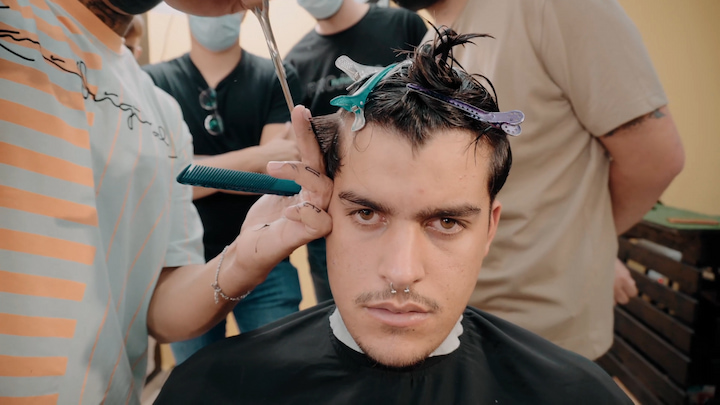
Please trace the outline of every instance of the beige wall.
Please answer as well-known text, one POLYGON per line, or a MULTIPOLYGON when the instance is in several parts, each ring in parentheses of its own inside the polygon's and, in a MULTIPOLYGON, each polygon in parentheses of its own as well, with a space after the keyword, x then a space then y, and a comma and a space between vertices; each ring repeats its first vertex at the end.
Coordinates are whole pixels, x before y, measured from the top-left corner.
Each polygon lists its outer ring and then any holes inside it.
MULTIPOLYGON (((681 2, 665 0, 619 0, 641 32, 669 98, 671 110, 680 131, 686 151, 686 167, 661 198, 665 204, 709 214, 720 215, 720 124, 716 120, 720 106, 720 24, 716 24, 720 11, 720 0, 686 0, 681 2)), ((175 57, 189 50, 189 37, 186 17, 182 15, 168 15, 151 12, 148 16, 150 62, 155 62, 175 57)), ((270 14, 273 27, 281 55, 285 55, 289 50, 313 25, 313 19, 293 0, 272 0, 270 14)), ((268 55, 260 27, 254 15, 248 14, 242 24, 241 43, 250 52, 264 56, 268 55)))
POLYGON ((720 26, 717 22, 720 17, 720 0, 691 0, 679 1, 651 0, 619 0, 639 28, 669 98, 669 105, 682 137, 686 154, 686 167, 661 198, 665 204, 714 215, 720 215, 720 125, 718 121, 720 105, 720 26))

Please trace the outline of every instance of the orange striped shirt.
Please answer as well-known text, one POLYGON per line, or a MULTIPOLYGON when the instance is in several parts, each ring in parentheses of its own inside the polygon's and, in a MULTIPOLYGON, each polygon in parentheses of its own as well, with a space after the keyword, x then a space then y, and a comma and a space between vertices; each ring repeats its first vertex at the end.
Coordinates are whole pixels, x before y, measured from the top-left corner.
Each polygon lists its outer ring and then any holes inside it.
POLYGON ((191 161, 192 141, 175 100, 155 87, 122 44, 122 40, 76 0, 0 0, 0 403, 138 403, 145 375, 147 342, 146 312, 160 269, 202 262, 202 227, 192 202, 192 190, 175 182, 176 174, 191 161))

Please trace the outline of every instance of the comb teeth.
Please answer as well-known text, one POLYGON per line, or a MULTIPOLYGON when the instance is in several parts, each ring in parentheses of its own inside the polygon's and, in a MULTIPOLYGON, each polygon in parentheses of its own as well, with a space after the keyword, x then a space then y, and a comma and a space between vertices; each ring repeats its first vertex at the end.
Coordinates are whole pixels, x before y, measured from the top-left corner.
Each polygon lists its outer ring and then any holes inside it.
POLYGON ((255 173, 231 170, 191 164, 187 167, 178 175, 177 180, 181 184, 218 189, 239 191, 264 194, 273 194, 286 196, 290 196, 299 193, 301 188, 298 184, 290 180, 278 179, 267 175, 255 173))

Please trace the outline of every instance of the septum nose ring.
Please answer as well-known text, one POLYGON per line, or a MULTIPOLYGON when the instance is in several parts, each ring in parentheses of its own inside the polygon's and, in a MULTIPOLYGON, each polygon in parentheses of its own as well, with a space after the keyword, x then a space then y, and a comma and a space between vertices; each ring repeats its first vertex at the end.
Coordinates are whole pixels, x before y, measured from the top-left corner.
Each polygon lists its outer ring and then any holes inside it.
MULTIPOLYGON (((391 281, 390 286, 390 293, 392 294, 396 294, 397 292, 396 288, 395 290, 393 284, 391 281)), ((410 291, 409 286, 405 286, 407 287, 402 291, 405 293, 410 293, 410 291)))

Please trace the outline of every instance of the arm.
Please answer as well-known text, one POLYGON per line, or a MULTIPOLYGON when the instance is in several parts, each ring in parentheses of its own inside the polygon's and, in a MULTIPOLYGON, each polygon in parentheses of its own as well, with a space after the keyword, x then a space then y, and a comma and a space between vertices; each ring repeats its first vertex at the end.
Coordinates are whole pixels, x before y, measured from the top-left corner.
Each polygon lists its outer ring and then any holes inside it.
MULTIPOLYGON (((259 145, 223 154, 205 158, 200 162, 195 162, 208 166, 261 173, 265 173, 265 167, 269 161, 278 161, 295 160, 299 159, 296 140, 292 126, 287 122, 289 114, 282 89, 279 82, 276 78, 273 71, 269 83, 273 85, 268 89, 270 100, 270 108, 261 135, 259 145)), ((302 98, 302 91, 296 71, 292 66, 286 65, 287 78, 294 100, 302 98)), ((198 199, 212 194, 220 190, 198 187, 193 188, 193 199, 198 199)), ((225 193, 247 195, 248 193, 221 190, 225 193)))
MULTIPOLYGON (((193 163, 214 167, 260 173, 266 173, 265 167, 269 161, 278 161, 295 160, 299 158, 296 140, 290 124, 268 124, 263 127, 261 136, 260 145, 212 156, 195 156, 193 163)), ((238 192, 200 187, 193 187, 193 199, 199 199, 215 193, 219 191, 227 193, 246 195, 251 193, 238 192)))
POLYGON ((540 39, 533 47, 539 51, 551 78, 562 90, 580 123, 603 144, 611 157, 609 188, 611 194, 614 223, 618 234, 623 233, 642 218, 682 168, 684 159, 680 139, 666 104, 667 100, 639 32, 620 5, 616 1, 590 0, 582 2, 562 0, 543 3, 541 23, 534 38, 540 39), (614 61, 609 65, 598 61, 614 61))
POLYGON ((323 174, 322 155, 309 123, 309 110, 299 106, 293 112, 293 127, 298 136, 298 146, 302 158, 302 162, 273 162, 267 165, 268 173, 277 177, 293 180, 302 186, 302 192, 292 197, 265 195, 250 209, 237 239, 229 246, 219 270, 220 258, 216 257, 206 264, 163 269, 148 307, 147 322, 149 332, 161 342, 184 340, 200 335, 224 317, 236 303, 219 298, 219 304, 215 303, 213 289, 209 286, 214 282, 217 271, 219 285, 226 296, 235 297, 243 295, 262 282, 273 267, 298 247, 329 233, 333 223, 326 211, 332 191, 332 181, 323 174))
POLYGON ((665 106, 620 126, 599 139, 611 156, 609 187, 612 201, 613 217, 618 235, 628 230, 650 210, 673 179, 682 170, 684 163, 684 153, 680 138, 668 108, 665 106))
MULTIPOLYGON (((681 171, 684 164, 684 154, 678 132, 666 106, 637 118, 617 128, 599 139, 611 155, 610 176, 609 184, 612 202, 613 215, 617 233, 622 234, 639 221, 651 208, 676 175, 681 171)), ((630 298, 637 295, 638 291, 629 271, 620 260, 616 258, 615 263, 614 296, 616 303, 626 304, 630 298)))

